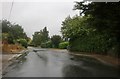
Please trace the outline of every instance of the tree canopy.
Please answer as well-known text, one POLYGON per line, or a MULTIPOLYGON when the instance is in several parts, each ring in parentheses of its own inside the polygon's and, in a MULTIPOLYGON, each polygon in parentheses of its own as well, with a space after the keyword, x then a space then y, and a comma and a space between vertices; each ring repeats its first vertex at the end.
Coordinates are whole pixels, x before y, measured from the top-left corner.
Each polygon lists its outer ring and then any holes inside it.
MULTIPOLYGON (((13 44, 17 42, 18 39, 23 39, 27 41, 28 41, 28 38, 25 32, 24 33, 24 29, 22 28, 23 27, 18 24, 13 23, 15 24, 13 24, 9 21, 5 19, 5 20, 0 21, 0 25, 2 25, 2 40, 6 40, 9 44, 13 44)), ((26 41, 26 43, 27 43, 27 42, 26 41)))
POLYGON ((120 22, 119 23, 120 17, 120 2, 115 3, 113 2, 93 2, 86 4, 84 3, 86 2, 76 2, 76 4, 74 6, 74 10, 80 10, 80 16, 68 17, 62 22, 61 32, 64 38, 70 39, 69 40, 70 51, 71 50, 77 51, 90 52, 96 52, 104 54, 115 54, 113 55, 118 56, 119 54, 120 40, 120 30, 119 26, 120 22))
POLYGON ((33 36, 33 40, 32 41, 35 46, 39 46, 43 43, 47 42, 49 39, 49 32, 47 31, 47 27, 43 27, 45 28, 37 32, 34 32, 33 36))
POLYGON ((76 2, 76 5, 74 7, 75 11, 76 9, 81 10, 81 13, 79 14, 85 14, 85 16, 91 15, 90 16, 92 17, 88 19, 88 21, 91 26, 92 27, 96 29, 98 31, 103 32, 107 33, 106 32, 112 36, 113 37, 115 37, 120 38, 120 27, 119 29, 120 21, 119 23, 120 17, 120 2, 94 2, 87 4, 82 3, 84 2, 76 2))

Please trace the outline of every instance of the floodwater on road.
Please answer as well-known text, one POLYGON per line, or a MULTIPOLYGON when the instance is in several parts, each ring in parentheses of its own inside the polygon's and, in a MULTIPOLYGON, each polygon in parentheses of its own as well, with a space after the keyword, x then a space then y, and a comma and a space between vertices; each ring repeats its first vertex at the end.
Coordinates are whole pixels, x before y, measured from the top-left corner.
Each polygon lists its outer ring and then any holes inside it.
POLYGON ((25 59, 24 59, 19 63, 11 67, 13 68, 3 76, 6 77, 118 77, 118 70, 115 68, 111 66, 106 65, 96 60, 91 58, 83 57, 73 56, 68 53, 67 54, 67 50, 52 50, 48 49, 44 50, 38 50, 37 52, 31 51, 37 48, 32 48, 29 48, 30 52, 28 54, 25 59))

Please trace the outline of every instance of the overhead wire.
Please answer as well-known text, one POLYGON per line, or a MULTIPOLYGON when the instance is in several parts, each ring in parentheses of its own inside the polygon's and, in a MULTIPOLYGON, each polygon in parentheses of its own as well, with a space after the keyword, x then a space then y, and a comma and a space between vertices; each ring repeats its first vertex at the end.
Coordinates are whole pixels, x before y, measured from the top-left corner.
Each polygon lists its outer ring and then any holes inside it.
POLYGON ((12 2, 12 3, 9 15, 8 20, 10 20, 11 15, 14 2, 14 0, 12 2))

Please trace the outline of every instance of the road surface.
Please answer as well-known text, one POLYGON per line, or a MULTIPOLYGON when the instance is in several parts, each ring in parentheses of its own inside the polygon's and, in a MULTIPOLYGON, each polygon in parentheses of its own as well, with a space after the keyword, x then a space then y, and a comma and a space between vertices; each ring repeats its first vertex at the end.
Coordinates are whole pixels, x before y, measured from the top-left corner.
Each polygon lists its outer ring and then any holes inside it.
POLYGON ((118 75, 118 70, 116 68, 106 65, 103 64, 98 61, 91 58, 78 57, 70 55, 71 54, 67 53, 67 50, 58 50, 44 49, 44 50, 39 48, 37 52, 33 51, 33 50, 37 48, 34 48, 30 47, 29 49, 29 53, 26 57, 26 58, 21 61, 20 63, 10 66, 11 69, 3 76, 6 77, 117 77, 118 75))

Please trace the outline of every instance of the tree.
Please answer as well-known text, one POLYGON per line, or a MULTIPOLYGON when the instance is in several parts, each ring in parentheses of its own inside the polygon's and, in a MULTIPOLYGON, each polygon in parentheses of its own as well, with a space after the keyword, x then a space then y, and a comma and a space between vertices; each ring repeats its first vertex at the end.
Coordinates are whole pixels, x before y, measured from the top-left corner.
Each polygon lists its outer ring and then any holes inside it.
POLYGON ((14 39, 21 39, 19 38, 27 39, 27 36, 23 29, 20 25, 16 24, 17 25, 12 25, 10 28, 9 32, 13 35, 14 39))
POLYGON ((41 44, 41 36, 40 32, 35 32, 33 36, 33 40, 32 41, 35 46, 40 46, 41 44))
POLYGON ((76 9, 81 10, 83 11, 79 14, 85 14, 85 16, 89 16, 88 15, 92 16, 92 17, 88 19, 88 21, 91 26, 92 27, 96 29, 97 31, 101 32, 105 33, 103 32, 108 33, 111 37, 115 37, 119 42, 120 36, 120 27, 119 29, 120 21, 119 23, 120 17, 120 2, 115 2, 117 3, 113 2, 98 2, 100 3, 96 2, 94 2, 87 4, 82 3, 84 2, 76 2, 76 5, 74 7, 75 11, 76 9))
MULTIPOLYGON (((80 15, 81 14, 84 14, 85 16, 89 16, 88 15, 92 17, 87 20, 89 21, 87 21, 91 28, 92 28, 96 29, 96 33, 98 33, 104 36, 104 35, 108 37, 106 38, 105 36, 105 38, 109 40, 109 43, 107 45, 109 44, 110 45, 109 49, 106 50, 108 51, 112 49, 112 48, 116 49, 119 56, 120 56, 118 52, 120 52, 120 28, 119 29, 120 21, 119 23, 120 17, 120 2, 102 2, 96 3, 98 2, 92 2, 88 4, 86 4, 83 2, 76 2, 76 5, 74 7, 75 11, 77 9, 81 11, 80 15)), ((113 52, 115 53, 114 50, 113 52)))
POLYGON ((47 27, 44 27, 44 29, 34 33, 33 36, 33 41, 31 42, 33 42, 35 46, 41 46, 41 44, 47 42, 49 39, 49 32, 47 31, 47 27))
POLYGON ((18 39, 24 39, 28 40, 28 38, 25 32, 24 33, 24 29, 22 28, 23 27, 18 24, 13 23, 15 24, 13 24, 9 21, 5 20, 1 20, 3 21, 0 21, 0 25, 2 26, 2 34, 3 38, 1 39, 5 40, 10 44, 15 44, 13 43, 17 42, 18 39))
POLYGON ((26 39, 27 37, 26 33, 25 33, 23 28, 21 28, 23 27, 18 24, 13 24, 10 22, 6 20, 2 20, 0 24, 2 24, 2 33, 8 33, 8 34, 13 36, 15 40, 16 39, 22 38, 26 39))
POLYGON ((74 6, 74 10, 78 9, 79 11, 80 9, 80 16, 70 17, 67 18, 63 21, 61 30, 63 37, 68 38, 69 38, 69 46, 70 50, 74 51, 89 52, 95 52, 101 54, 109 54, 111 53, 108 53, 112 51, 112 55, 116 56, 120 56, 119 54, 120 48, 119 49, 120 45, 120 30, 119 26, 120 14, 120 1, 119 3, 115 3, 107 2, 109 3, 101 2, 102 3, 93 2, 86 4, 83 2, 76 2, 76 5, 74 6))
POLYGON ((59 46, 60 41, 61 43, 61 36, 57 35, 53 35, 51 38, 51 39, 53 46, 53 47, 58 48, 59 46))
POLYGON ((10 22, 6 20, 2 20, 0 23, 1 26, 2 24, 2 33, 8 33, 10 29, 11 23, 10 22))
POLYGON ((48 41, 49 37, 49 32, 47 31, 47 27, 44 27, 43 32, 42 30, 43 37, 43 41, 46 42, 48 41))
POLYGON ((95 29, 88 28, 89 24, 88 26, 87 19, 91 17, 87 16, 89 17, 83 16, 84 17, 79 16, 75 16, 71 18, 69 18, 67 17, 62 23, 63 28, 62 26, 61 28, 61 32, 63 36, 63 38, 66 38, 70 40, 75 39, 79 37, 82 37, 88 34, 89 32, 94 30, 95 29))

